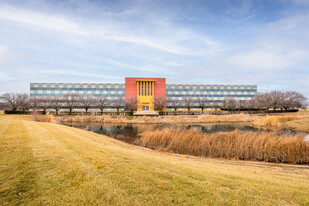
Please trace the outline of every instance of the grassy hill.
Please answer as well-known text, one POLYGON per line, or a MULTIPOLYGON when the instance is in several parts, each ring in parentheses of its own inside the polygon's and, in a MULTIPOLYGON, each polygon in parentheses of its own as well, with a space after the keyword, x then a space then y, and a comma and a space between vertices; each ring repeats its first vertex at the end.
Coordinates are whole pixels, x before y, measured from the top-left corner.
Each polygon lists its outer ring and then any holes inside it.
POLYGON ((16 116, 0 115, 0 205, 16 205, 20 204, 33 205, 81 205, 85 204, 124 205, 240 205, 286 205, 309 204, 309 166, 269 164, 257 162, 233 161, 204 158, 181 157, 170 154, 146 150, 129 145, 108 137, 86 131, 50 123, 41 123, 32 121, 29 116, 16 116))

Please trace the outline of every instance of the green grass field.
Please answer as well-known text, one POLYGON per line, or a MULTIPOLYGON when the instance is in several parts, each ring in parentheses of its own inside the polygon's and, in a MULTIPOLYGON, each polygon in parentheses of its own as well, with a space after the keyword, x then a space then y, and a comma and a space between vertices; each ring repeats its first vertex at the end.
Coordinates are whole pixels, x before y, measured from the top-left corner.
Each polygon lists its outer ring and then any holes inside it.
POLYGON ((288 165, 271 164, 202 158, 183 157, 165 153, 141 149, 114 139, 86 131, 57 124, 36 122, 32 121, 30 116, 0 115, 0 205, 87 205, 91 204, 104 205, 309 205, 309 167, 288 165))

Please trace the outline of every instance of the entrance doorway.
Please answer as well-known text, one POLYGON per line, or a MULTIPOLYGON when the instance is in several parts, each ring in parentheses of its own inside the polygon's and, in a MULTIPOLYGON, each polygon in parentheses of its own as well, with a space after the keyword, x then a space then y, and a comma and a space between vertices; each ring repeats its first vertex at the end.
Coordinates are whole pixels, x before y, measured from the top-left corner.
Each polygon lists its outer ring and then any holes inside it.
POLYGON ((142 109, 144 111, 149 111, 149 106, 144 106, 143 104, 142 109))

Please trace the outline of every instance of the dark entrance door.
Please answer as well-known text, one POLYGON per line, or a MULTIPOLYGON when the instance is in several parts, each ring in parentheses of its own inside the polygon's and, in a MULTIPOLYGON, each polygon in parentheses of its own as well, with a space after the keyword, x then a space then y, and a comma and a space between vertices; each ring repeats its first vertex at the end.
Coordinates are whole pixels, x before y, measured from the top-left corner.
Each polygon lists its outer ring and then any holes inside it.
POLYGON ((143 111, 149 111, 149 106, 147 106, 143 105, 142 108, 143 111))

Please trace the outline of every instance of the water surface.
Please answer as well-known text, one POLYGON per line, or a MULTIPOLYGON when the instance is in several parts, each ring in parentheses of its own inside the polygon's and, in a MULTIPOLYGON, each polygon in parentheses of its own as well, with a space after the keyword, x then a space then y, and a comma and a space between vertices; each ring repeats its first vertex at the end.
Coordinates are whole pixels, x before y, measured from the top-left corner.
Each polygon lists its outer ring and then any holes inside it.
MULTIPOLYGON (((103 123, 64 123, 66 125, 82 129, 85 129, 96 133, 101 134, 121 140, 129 143, 133 143, 139 137, 138 135, 145 131, 153 131, 159 129, 169 128, 182 129, 192 129, 206 133, 210 134, 220 132, 229 132, 237 130, 237 129, 241 131, 248 132, 250 131, 255 132, 268 131, 249 126, 243 123, 214 124, 202 124, 204 125, 198 124, 189 125, 169 124, 164 124, 160 125, 156 124, 125 124, 107 123, 101 124, 103 123)), ((287 133, 293 135, 295 135, 297 132, 289 130, 281 130, 276 132, 278 135, 287 133)), ((309 136, 306 137, 309 138, 309 136)))

